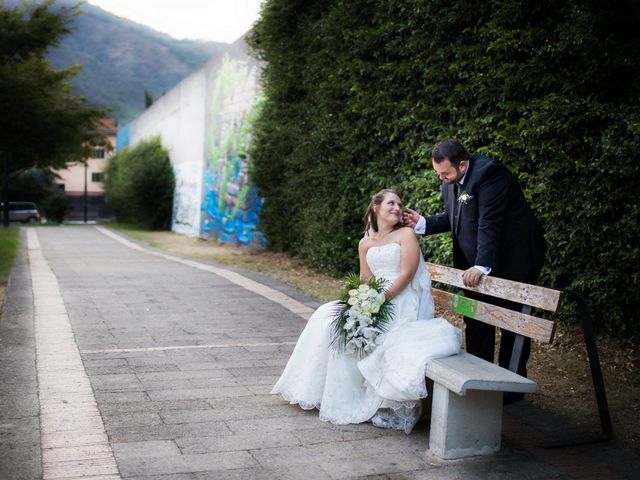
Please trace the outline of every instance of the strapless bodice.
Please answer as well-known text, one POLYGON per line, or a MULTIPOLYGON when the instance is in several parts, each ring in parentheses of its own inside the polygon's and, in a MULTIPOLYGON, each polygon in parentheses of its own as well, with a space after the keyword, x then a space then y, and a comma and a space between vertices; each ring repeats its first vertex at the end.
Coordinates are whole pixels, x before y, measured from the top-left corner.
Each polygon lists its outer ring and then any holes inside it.
POLYGON ((367 263, 376 278, 384 278, 388 281, 391 282, 397 278, 400 272, 400 268, 401 248, 399 243, 390 243, 378 246, 370 247, 366 255, 367 263))

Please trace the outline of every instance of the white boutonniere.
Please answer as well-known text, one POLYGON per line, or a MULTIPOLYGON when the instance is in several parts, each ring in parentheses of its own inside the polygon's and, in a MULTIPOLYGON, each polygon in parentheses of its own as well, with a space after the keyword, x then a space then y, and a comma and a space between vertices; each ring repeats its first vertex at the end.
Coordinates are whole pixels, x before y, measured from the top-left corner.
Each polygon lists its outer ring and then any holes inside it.
POLYGON ((464 205, 466 205, 473 197, 474 196, 469 194, 465 191, 462 191, 457 200, 460 203, 464 205))

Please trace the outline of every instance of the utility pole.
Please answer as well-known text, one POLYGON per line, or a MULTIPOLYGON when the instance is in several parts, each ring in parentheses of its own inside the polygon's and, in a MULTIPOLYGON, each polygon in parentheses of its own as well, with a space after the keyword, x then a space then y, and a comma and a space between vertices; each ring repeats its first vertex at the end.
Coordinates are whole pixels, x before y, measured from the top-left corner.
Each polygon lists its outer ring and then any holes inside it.
POLYGON ((3 166, 2 189, 2 198, 0 203, 2 203, 2 212, 0 212, 0 215, 2 215, 2 225, 7 228, 10 226, 9 221, 9 201, 8 188, 9 166, 9 153, 5 152, 3 156, 3 166))
POLYGON ((88 162, 89 161, 85 160, 84 167, 84 222, 86 225, 88 218, 88 207, 87 203, 88 199, 87 186, 87 178, 88 162))

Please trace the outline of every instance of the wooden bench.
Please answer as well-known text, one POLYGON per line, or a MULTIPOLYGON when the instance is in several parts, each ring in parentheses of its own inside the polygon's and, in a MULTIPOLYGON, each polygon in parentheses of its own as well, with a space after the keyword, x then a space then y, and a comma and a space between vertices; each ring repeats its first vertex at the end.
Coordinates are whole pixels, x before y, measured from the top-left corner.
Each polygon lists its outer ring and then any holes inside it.
POLYGON ((519 363, 525 336, 542 343, 551 343, 556 326, 553 321, 531 316, 532 307, 555 313, 560 299, 560 291, 488 276, 483 278, 478 287, 466 288, 462 283, 462 270, 429 263, 428 268, 433 282, 474 291, 498 298, 510 300, 524 305, 523 311, 519 312, 500 307, 432 287, 432 292, 436 307, 517 333, 509 370, 464 352, 457 355, 430 361, 426 368, 426 376, 434 382, 431 411, 431 424, 429 446, 430 453, 445 459, 491 454, 500 450, 502 420, 503 392, 535 393, 537 387, 536 382, 514 373, 519 363))

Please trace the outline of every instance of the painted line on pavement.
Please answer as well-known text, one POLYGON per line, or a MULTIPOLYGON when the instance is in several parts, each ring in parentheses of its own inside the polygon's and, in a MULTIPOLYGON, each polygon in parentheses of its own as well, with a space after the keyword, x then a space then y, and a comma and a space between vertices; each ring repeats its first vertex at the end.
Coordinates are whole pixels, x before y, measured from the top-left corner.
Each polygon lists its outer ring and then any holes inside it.
POLYGON ((33 291, 37 374, 39 397, 43 480, 92 478, 98 480, 122 480, 119 472, 89 380, 83 365, 56 278, 41 251, 36 228, 29 228, 27 232, 27 245, 33 291))
POLYGON ((152 351, 179 350, 197 349, 220 348, 247 347, 278 346, 293 345, 297 342, 270 342, 268 343, 247 343, 225 344, 188 345, 178 346, 169 346, 132 348, 93 350, 83 350, 79 353, 86 354, 113 353, 151 352, 152 351))
POLYGON ((132 249, 170 260, 221 276, 231 282, 281 305, 306 320, 313 314, 314 309, 288 296, 277 290, 250 279, 238 273, 229 270, 166 254, 149 250, 103 227, 94 227, 99 231, 126 246, 132 249))

